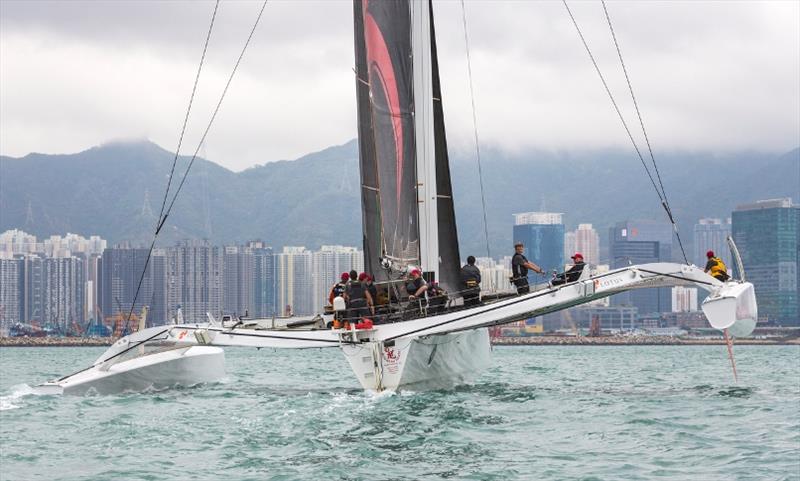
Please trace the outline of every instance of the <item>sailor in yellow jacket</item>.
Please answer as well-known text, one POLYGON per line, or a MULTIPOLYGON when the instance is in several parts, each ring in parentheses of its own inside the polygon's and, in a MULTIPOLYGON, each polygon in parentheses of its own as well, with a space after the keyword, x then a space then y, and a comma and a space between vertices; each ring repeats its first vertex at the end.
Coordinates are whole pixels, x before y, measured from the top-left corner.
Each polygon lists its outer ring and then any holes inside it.
POLYGON ((723 282, 727 281, 729 279, 729 275, 727 273, 727 269, 724 263, 720 258, 716 257, 714 252, 710 249, 707 253, 708 260, 704 272, 709 273, 713 277, 723 282))

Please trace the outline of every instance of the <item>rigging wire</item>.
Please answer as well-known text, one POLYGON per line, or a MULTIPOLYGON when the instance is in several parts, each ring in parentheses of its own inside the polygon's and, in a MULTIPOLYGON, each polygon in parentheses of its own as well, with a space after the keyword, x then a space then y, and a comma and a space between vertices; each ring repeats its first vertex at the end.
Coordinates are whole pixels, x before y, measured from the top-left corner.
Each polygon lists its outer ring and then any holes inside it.
POLYGON ((466 53, 471 102, 473 125, 478 170, 481 196, 484 229, 487 257, 491 258, 488 231, 488 226, 486 210, 486 205, 482 172, 479 138, 478 133, 473 81, 467 24, 465 5, 464 0, 461 0, 462 19, 464 30, 464 37, 466 53))
POLYGON ((164 215, 165 222, 185 182, 189 172, 207 136, 214 121, 236 72, 253 36, 262 16, 268 0, 264 0, 260 10, 252 28, 235 64, 207 126, 193 154, 180 182, 164 215))
MULTIPOLYGON (((689 264, 677 227, 665 195, 656 183, 652 173, 645 160, 638 145, 635 140, 608 85, 586 40, 566 0, 561 0, 565 7, 595 69, 629 138, 643 166, 654 189, 674 228, 682 254, 686 263, 689 264)), ((626 79, 628 78, 626 71, 626 79)))
POLYGON ((663 203, 663 197, 651 173, 629 128, 623 116, 597 63, 566 1, 562 0, 585 48, 596 70, 617 114, 625 129, 628 136, 631 141, 659 198, 659 201, 663 203))
POLYGON ((663 197, 663 206, 674 228, 677 239, 687 265, 689 263, 684 249, 676 221, 675 221, 662 180, 644 124, 642 117, 622 55, 621 51, 608 11, 605 0, 601 0, 604 11, 611 34, 617 51, 620 62, 637 115, 649 153, 663 197))
MULTIPOLYGON (((219 110, 235 74, 248 47, 262 16, 268 0, 264 0, 257 17, 229 77, 217 104, 200 140, 188 164, 169 204, 162 212, 151 243, 134 297, 125 325, 125 330, 127 330, 144 278, 157 238, 167 219, 183 186, 197 156, 207 136, 219 110)), ((202 56, 205 56, 206 51, 211 32, 210 28, 202 56)), ((192 96, 193 99, 199 75, 198 71, 192 96)), ((213 20, 216 15, 219 0, 216 1, 213 20)), ((174 166, 168 182, 169 186, 174 172, 174 166)), ((168 187, 164 200, 169 196, 169 187, 168 187)), ((181 133, 181 140, 185 129, 185 123, 181 133)), ((188 119, 188 110, 186 118, 188 119)), ((176 160, 178 154, 176 151, 176 160)))
POLYGON ((156 234, 163 223, 162 220, 172 181, 187 125, 199 81, 200 74, 203 66, 215 20, 216 15, 218 11, 219 0, 216 0, 203 50, 190 97, 187 109, 183 123, 168 179, 167 187, 164 196, 158 219, 158 223, 156 227, 156 234))
POLYGON ((127 331, 146 272, 149 264, 156 241, 164 222, 164 212, 176 166, 185 133, 185 132, 203 65, 217 13, 219 5, 219 0, 216 0, 215 4, 197 71, 194 81, 190 97, 172 164, 162 204, 155 228, 153 238, 146 257, 145 262, 129 312, 125 322, 125 328, 123 332, 127 331))

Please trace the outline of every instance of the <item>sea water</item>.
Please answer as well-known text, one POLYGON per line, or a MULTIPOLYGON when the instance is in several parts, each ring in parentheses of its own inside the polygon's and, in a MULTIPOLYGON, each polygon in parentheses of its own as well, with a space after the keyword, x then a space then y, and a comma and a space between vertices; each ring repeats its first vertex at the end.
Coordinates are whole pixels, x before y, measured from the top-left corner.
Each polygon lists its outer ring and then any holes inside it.
POLYGON ((2 348, 0 356, 0 480, 319 480, 508 479, 543 480, 581 479, 588 480, 800 480, 800 346, 737 346, 735 350, 739 381, 734 382, 724 346, 647 346, 495 347, 492 367, 471 384, 446 392, 363 393, 338 349, 294 351, 226 349, 228 376, 223 382, 187 388, 109 396, 44 396, 32 394, 31 386, 86 366, 102 352, 103 348, 2 348))

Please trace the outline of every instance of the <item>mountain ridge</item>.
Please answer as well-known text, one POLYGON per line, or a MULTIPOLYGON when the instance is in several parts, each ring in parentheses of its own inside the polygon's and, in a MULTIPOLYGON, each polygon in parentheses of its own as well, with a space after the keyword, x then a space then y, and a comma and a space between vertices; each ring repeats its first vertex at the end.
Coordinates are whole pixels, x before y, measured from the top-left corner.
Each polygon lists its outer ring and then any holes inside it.
MULTIPOLYGON (((235 172, 198 156, 162 235, 161 245, 186 237, 206 238, 216 243, 233 243, 258 238, 277 247, 285 245, 305 245, 313 249, 323 244, 361 245, 361 225, 357 142, 353 140, 290 160, 274 161, 235 172)), ((29 154, 20 158, 0 156, 0 229, 21 228, 40 237, 69 232, 100 235, 113 244, 124 240, 143 243, 150 241, 174 154, 149 141, 115 141, 74 154, 29 154)), ((609 225, 631 218, 667 219, 637 157, 630 151, 609 149, 592 151, 530 151, 511 153, 489 148, 481 152, 492 255, 496 257, 510 253, 512 213, 544 209, 563 213, 568 229, 579 223, 593 223, 605 244, 609 225)), ((736 205, 764 198, 787 197, 800 200, 800 147, 781 155, 756 152, 713 153, 705 152, 665 152, 658 157, 661 175, 685 242, 691 243, 693 225, 699 217, 728 217, 736 205)), ((480 194, 475 157, 455 152, 450 160, 462 257, 485 254, 480 194)), ((173 191, 189 160, 188 156, 180 156, 173 183, 173 191)))

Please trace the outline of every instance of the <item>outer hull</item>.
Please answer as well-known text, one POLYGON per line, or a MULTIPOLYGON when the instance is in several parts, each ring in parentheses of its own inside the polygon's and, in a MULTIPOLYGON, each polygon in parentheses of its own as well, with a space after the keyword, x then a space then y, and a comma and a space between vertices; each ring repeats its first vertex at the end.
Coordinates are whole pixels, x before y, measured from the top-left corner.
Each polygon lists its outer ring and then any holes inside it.
POLYGON ((702 305, 702 309, 712 327, 722 330, 728 329, 731 335, 738 337, 749 336, 755 328, 758 317, 754 286, 749 282, 742 283, 728 283, 707 297, 702 305))
POLYGON ((491 348, 487 329, 483 328, 468 331, 403 339, 398 339, 393 346, 385 346, 378 340, 355 345, 343 343, 342 350, 364 389, 377 391, 390 390, 424 390, 447 389, 473 380, 491 364, 491 348))
POLYGON ((146 355, 114 364, 106 368, 102 364, 59 381, 48 382, 38 388, 42 393, 82 394, 93 392, 100 394, 111 394, 129 391, 143 391, 149 389, 164 389, 177 386, 190 386, 206 382, 217 381, 225 376, 225 362, 224 351, 220 348, 204 346, 188 346, 146 355))

